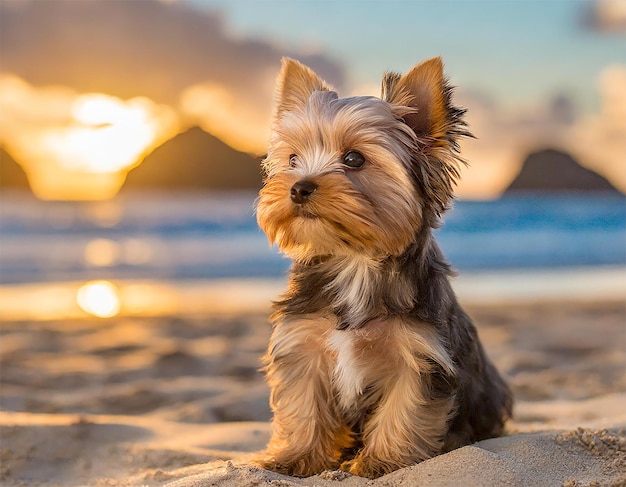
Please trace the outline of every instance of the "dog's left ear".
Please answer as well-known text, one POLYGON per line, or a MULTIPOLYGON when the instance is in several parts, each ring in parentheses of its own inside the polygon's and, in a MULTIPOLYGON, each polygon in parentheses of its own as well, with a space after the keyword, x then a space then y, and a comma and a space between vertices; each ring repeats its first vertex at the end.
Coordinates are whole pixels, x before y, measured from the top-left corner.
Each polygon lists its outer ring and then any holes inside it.
POLYGON ((310 68, 290 58, 282 58, 282 67, 276 83, 274 120, 277 120, 286 111, 302 110, 306 105, 311 94, 315 91, 330 91, 328 85, 310 68))
POLYGON ((418 64, 405 74, 387 73, 383 77, 381 98, 395 107, 395 111, 416 134, 420 151, 425 157, 419 168, 415 168, 416 174, 422 182, 427 197, 431 201, 436 212, 441 213, 446 209, 453 196, 453 186, 459 177, 459 162, 463 162, 458 154, 459 150, 457 139, 461 136, 472 136, 467 130, 463 117, 465 110, 453 106, 451 102, 452 90, 443 73, 443 63, 440 57, 435 57, 418 64))

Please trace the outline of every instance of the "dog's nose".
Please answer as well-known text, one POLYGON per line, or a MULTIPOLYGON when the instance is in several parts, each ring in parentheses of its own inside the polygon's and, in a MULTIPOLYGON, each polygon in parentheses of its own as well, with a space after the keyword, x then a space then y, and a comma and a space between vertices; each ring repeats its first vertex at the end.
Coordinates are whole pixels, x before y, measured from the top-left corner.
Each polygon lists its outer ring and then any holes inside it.
POLYGON ((302 180, 295 183, 292 187, 290 191, 290 196, 292 201, 297 204, 304 204, 315 190, 319 187, 314 182, 307 180, 302 180))

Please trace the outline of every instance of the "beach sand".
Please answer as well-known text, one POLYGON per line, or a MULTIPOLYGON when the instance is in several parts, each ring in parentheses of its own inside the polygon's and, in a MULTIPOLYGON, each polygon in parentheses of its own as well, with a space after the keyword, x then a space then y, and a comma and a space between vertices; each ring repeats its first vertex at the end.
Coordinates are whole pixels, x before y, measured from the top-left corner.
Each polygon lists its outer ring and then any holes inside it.
POLYGON ((270 434, 268 390, 258 369, 270 332, 265 310, 253 313, 167 317, 78 318, 62 320, 3 321, 0 338, 1 409, 0 484, 4 486, 167 486, 176 487, 241 486, 501 486, 626 486, 626 308, 623 301, 604 302, 549 301, 503 305, 476 304, 467 306, 488 353, 511 385, 516 399, 514 416, 504 437, 479 442, 372 481, 333 471, 302 480, 264 471, 247 463, 251 453, 263 448, 270 434))

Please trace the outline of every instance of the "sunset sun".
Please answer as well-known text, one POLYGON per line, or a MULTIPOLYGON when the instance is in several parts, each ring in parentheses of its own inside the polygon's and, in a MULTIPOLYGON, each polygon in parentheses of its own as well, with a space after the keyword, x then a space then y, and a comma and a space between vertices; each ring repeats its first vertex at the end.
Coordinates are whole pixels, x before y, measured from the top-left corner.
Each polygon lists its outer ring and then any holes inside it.
POLYGON ((158 128, 150 112, 141 99, 135 99, 125 103, 116 98, 99 94, 81 95, 72 106, 72 115, 76 123, 72 126, 48 133, 44 140, 49 149, 60 156, 60 163, 69 169, 80 170, 97 173, 112 173, 127 169, 134 165, 143 152, 154 143, 158 136, 158 128))
POLYGON ((0 99, 0 107, 6 116, 0 118, 3 135, 2 142, 8 151, 24 169, 35 194, 42 199, 105 199, 114 196, 123 184, 127 172, 140 162, 153 149, 178 132, 178 118, 171 108, 156 104, 148 98, 140 97, 125 100, 104 94, 76 94, 60 88, 36 88, 16 77, 2 77, 0 81, 3 95, 0 99))

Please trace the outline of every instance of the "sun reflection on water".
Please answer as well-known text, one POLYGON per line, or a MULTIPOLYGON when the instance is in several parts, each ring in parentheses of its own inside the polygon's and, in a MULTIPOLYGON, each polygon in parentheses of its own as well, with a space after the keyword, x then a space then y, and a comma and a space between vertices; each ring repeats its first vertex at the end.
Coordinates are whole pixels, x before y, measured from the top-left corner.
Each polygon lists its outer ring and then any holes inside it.
POLYGON ((268 281, 264 279, 235 280, 227 279, 178 282, 148 280, 138 281, 117 281, 113 283, 107 280, 100 279, 86 282, 56 282, 4 285, 0 286, 0 321, 55 320, 84 320, 87 314, 96 318, 119 317, 196 316, 207 315, 211 316, 268 312, 272 299, 281 292, 285 284, 282 279, 268 281))
POLYGON ((115 266, 120 264, 134 266, 140 266, 149 263, 154 257, 154 251, 153 246, 147 239, 133 238, 125 239, 119 242, 105 238, 96 238, 86 243, 83 252, 83 259, 86 264, 91 267, 108 267, 115 266))
POLYGON ((120 312, 121 306, 119 294, 117 287, 109 281, 100 280, 98 281, 90 281, 81 286, 78 290, 76 298, 78 305, 86 312, 97 317, 106 318, 115 316, 120 312))
POLYGON ((84 250, 84 259, 88 265, 96 267, 106 267, 114 265, 118 259, 120 251, 119 244, 111 240, 102 238, 97 238, 87 243, 84 250))

